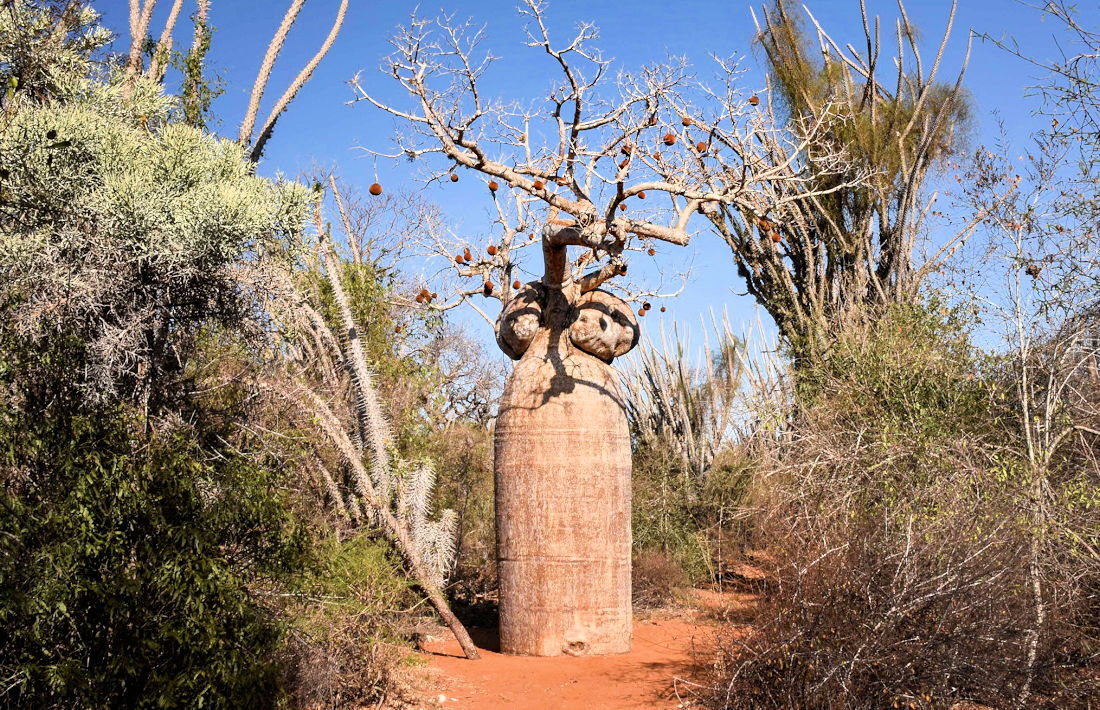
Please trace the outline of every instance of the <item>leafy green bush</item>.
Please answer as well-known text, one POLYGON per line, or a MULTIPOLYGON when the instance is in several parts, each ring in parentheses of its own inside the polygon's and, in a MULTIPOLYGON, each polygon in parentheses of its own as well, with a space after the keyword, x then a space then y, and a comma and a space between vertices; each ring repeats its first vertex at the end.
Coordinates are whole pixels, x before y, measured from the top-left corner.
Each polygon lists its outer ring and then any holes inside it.
POLYGON ((406 699, 413 684, 404 669, 416 662, 406 640, 410 632, 408 617, 404 620, 393 612, 415 604, 417 595, 403 574, 402 564, 385 540, 361 533, 343 542, 331 537, 319 549, 319 564, 304 577, 282 609, 290 623, 288 688, 298 707, 358 708, 370 704, 406 699))
POLYGON ((441 473, 436 492, 437 505, 456 511, 457 520, 456 564, 448 581, 452 588, 452 594, 465 604, 474 604, 497 590, 494 503, 494 476, 492 466, 492 437, 490 431, 473 423, 459 422, 434 433, 431 442, 433 459, 437 461, 441 473))
POLYGON ((286 235, 299 228, 305 212, 305 194, 300 186, 255 178, 239 146, 173 121, 173 99, 146 88, 146 94, 126 103, 117 84, 97 85, 71 105, 22 107, 0 134, 0 268, 6 275, 0 291, 13 300, 13 326, 28 338, 45 338, 56 332, 70 333, 88 345, 81 385, 85 398, 102 402, 118 396, 146 400, 152 412, 175 405, 170 379, 179 374, 199 329, 218 323, 242 336, 260 332, 255 310, 263 279, 241 279, 245 271, 268 259, 291 256, 286 235))
MULTIPOLYGON (((717 348, 703 350, 696 362, 692 360, 689 331, 677 329, 670 340, 663 333, 659 344, 646 338, 630 357, 623 377, 633 445, 632 531, 636 558, 655 570, 657 578, 669 578, 672 566, 679 566, 681 579, 697 584, 717 581, 722 577, 724 564, 744 541, 742 526, 735 524, 750 477, 751 463, 733 441, 741 408, 738 401, 745 379, 746 341, 733 335, 732 325, 725 319, 711 323, 717 348)), ((647 596, 647 574, 641 574, 635 590, 639 600, 647 596)))
MULTIPOLYGON (((682 578, 694 583, 704 583, 714 577, 714 567, 706 534, 707 521, 700 516, 707 511, 699 510, 700 499, 697 493, 697 484, 682 468, 680 459, 658 443, 654 446, 639 446, 634 455, 632 498, 632 531, 634 551, 651 559, 661 558, 666 565, 679 565, 682 578)), ((639 587, 640 599, 646 591, 639 587)))
POLYGON ((280 626, 255 600, 251 589, 297 572, 308 560, 307 540, 278 491, 279 479, 270 467, 228 450, 203 452, 186 436, 142 437, 139 420, 120 407, 74 412, 26 413, 0 407, 0 473, 4 484, 0 499, 0 630, 0 672, 6 680, 0 702, 11 707, 267 707, 278 697, 280 626))
POLYGON ((246 430, 252 396, 242 378, 203 379, 230 360, 239 372, 254 367, 265 324, 259 316, 264 284, 252 270, 295 256, 286 246, 304 217, 306 192, 297 185, 257 178, 239 146, 181 123, 178 99, 144 76, 128 88, 106 45, 112 37, 91 10, 78 3, 14 1, 0 13, 0 274, 0 604, 0 705, 16 707, 268 707, 279 702, 285 633, 268 600, 309 566, 312 549, 294 502, 295 483, 246 430), (220 346, 237 353, 233 358, 211 357, 220 346))

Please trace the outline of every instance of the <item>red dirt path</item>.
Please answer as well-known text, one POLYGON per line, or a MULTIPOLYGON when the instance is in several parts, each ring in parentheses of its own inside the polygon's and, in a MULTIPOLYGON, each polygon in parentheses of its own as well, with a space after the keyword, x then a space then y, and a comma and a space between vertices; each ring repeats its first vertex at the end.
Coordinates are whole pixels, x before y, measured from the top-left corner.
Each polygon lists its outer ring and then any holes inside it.
MULTIPOLYGON (((424 707, 488 710, 592 709, 606 710, 691 707, 691 687, 682 682, 697 679, 697 670, 711 666, 718 629, 712 619, 684 618, 681 611, 675 619, 663 614, 634 620, 633 647, 630 653, 612 656, 535 658, 499 654, 496 630, 470 629, 482 655, 481 661, 466 661, 452 637, 427 642, 425 650, 434 673, 429 685, 434 689, 424 700, 424 707)), ((697 603, 714 611, 746 604, 748 595, 721 595, 706 593, 696 596, 697 603)))

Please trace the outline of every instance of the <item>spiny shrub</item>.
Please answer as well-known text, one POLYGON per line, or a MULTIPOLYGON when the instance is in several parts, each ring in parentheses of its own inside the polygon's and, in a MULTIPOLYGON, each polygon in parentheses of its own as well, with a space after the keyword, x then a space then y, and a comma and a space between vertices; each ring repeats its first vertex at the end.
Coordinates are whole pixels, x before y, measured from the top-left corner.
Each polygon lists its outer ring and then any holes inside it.
MULTIPOLYGON (((1036 628, 1035 606, 1028 582, 1029 520, 1022 505, 1027 484, 1014 449, 1006 397, 966 338, 964 324, 934 307, 896 307, 875 324, 846 333, 823 358, 798 372, 798 408, 791 430, 777 450, 761 451, 759 465, 768 475, 752 495, 760 511, 755 534, 777 561, 752 634, 728 641, 717 670, 714 705, 735 708, 940 708, 968 698, 1004 708, 1028 681, 1028 649, 1036 628)), ((1055 662, 1053 637, 1040 635, 1038 674, 1055 662)), ((1053 705, 1050 696, 1032 695, 1033 705, 1053 705)))

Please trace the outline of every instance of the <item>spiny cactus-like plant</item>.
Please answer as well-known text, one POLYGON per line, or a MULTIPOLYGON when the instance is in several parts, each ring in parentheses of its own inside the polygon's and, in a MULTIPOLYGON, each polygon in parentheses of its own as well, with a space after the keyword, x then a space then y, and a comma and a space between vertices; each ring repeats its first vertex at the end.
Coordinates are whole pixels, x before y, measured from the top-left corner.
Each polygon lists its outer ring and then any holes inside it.
POLYGON ((648 337, 642 338, 642 346, 628 359, 629 365, 624 377, 627 411, 636 436, 648 443, 670 448, 682 462, 683 469, 695 478, 704 477, 717 451, 730 441, 737 414, 733 402, 741 387, 744 344, 733 332, 728 319, 711 323, 718 341, 716 351, 711 350, 709 341, 704 343, 697 362, 691 362, 689 333, 672 332, 671 339, 662 327, 659 346, 648 337))
POLYGON ((704 343, 696 358, 692 357, 689 331, 676 328, 670 336, 662 327, 659 343, 648 337, 643 337, 639 348, 628 357, 623 379, 627 411, 635 436, 645 443, 669 448, 681 461, 684 470, 696 477, 704 477, 715 456, 724 445, 757 437, 775 437, 784 426, 789 402, 789 385, 784 378, 785 366, 779 354, 779 345, 775 335, 768 335, 759 319, 738 337, 725 313, 720 319, 712 314, 710 328, 717 343, 712 350, 709 336, 704 330, 704 343))
POLYGON ((380 402, 349 300, 341 279, 343 270, 327 234, 321 229, 320 204, 315 212, 319 251, 326 281, 331 288, 339 325, 339 336, 319 312, 300 293, 289 311, 288 329, 297 332, 293 339, 303 368, 286 394, 312 413, 325 438, 337 449, 342 466, 348 470, 347 485, 340 487, 341 477, 330 474, 319 456, 310 465, 320 469, 323 482, 337 510, 347 511, 354 521, 379 527, 404 558, 408 571, 455 636, 469 659, 480 657, 467 632, 449 608, 440 588, 455 556, 456 515, 448 509, 436 518, 431 517, 431 495, 435 482, 435 470, 429 462, 409 463, 394 456, 391 428, 380 402), (353 415, 346 425, 305 374, 312 369, 324 384, 345 383, 339 390, 345 393, 353 415))
POLYGON ((452 509, 443 510, 437 519, 430 519, 431 497, 436 481, 436 473, 432 462, 423 462, 409 467, 400 475, 400 481, 397 491, 397 518, 409 528, 415 548, 432 582, 437 586, 442 586, 446 574, 454 563, 457 516, 452 509))

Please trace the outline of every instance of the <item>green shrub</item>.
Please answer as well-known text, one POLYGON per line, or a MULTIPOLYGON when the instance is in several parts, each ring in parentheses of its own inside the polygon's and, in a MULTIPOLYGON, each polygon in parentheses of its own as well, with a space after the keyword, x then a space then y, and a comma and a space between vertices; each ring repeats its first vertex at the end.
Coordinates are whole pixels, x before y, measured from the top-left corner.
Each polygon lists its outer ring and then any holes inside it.
POLYGON ((306 541, 277 490, 279 479, 272 469, 227 450, 203 453, 185 436, 144 438, 134 427, 138 420, 121 408, 37 416, 0 409, 1 473, 4 480, 0 520, 0 669, 6 680, 0 703, 23 707, 268 707, 278 698, 280 626, 255 600, 250 589, 297 572, 307 561, 306 541))
MULTIPOLYGON (((705 583, 713 578, 715 571, 705 530, 707 523, 701 516, 697 482, 683 470, 680 459, 658 442, 651 446, 641 446, 634 452, 632 486, 632 544, 635 555, 645 555, 647 559, 661 559, 664 565, 677 565, 680 569, 680 577, 692 583, 705 583)), ((647 590, 638 587, 640 598, 645 596, 647 590)))
MULTIPOLYGON (((285 429, 285 418, 263 394, 286 358, 286 342, 272 332, 273 297, 298 266, 301 229, 310 196, 298 183, 260 178, 238 144, 200 129, 204 88, 196 105, 185 107, 157 81, 139 76, 131 83, 107 47, 113 37, 84 4, 14 0, 0 10, 0 287, 0 647, 0 707, 268 707, 285 703, 284 679, 299 692, 303 616, 314 614, 316 629, 343 629, 371 642, 382 627, 366 623, 365 610, 402 602, 403 574, 354 542, 333 550, 335 534, 302 501, 306 479, 277 454, 279 447, 302 450, 306 437, 260 437, 253 432, 285 429), (326 614, 333 596, 346 598, 344 615, 326 614), (293 608, 288 599, 309 599, 308 609, 293 608), (349 610, 363 603, 363 617, 349 610)), ((368 674, 387 667, 367 660, 356 667, 368 674)), ((384 308, 379 292, 366 290, 362 299, 384 308)), ((190 56, 187 82, 202 81, 190 56)))
POLYGON ((495 485, 492 464, 492 436, 490 431, 473 423, 458 422, 434 432, 431 442, 431 456, 438 464, 440 478, 437 484, 436 502, 439 507, 454 510, 457 517, 456 563, 448 580, 452 594, 462 605, 475 604, 497 590, 494 494, 495 485))
POLYGON ((639 446, 634 455, 632 517, 633 546, 636 553, 654 560, 653 554, 660 556, 666 564, 679 564, 684 580, 693 584, 716 582, 725 561, 735 557, 747 539, 740 512, 752 478, 751 463, 739 447, 732 446, 719 450, 702 476, 690 475, 682 468, 682 460, 658 441, 651 445, 639 446))
POLYGON ((390 700, 408 699, 412 683, 404 669, 416 662, 408 643, 411 621, 394 611, 407 609, 415 603, 418 596, 404 575, 401 562, 385 540, 361 533, 342 542, 330 536, 320 547, 318 564, 301 582, 282 609, 290 624, 288 678, 288 687, 297 707, 357 708, 390 700))

